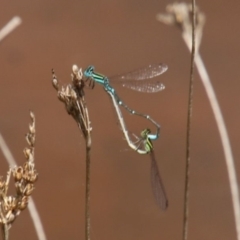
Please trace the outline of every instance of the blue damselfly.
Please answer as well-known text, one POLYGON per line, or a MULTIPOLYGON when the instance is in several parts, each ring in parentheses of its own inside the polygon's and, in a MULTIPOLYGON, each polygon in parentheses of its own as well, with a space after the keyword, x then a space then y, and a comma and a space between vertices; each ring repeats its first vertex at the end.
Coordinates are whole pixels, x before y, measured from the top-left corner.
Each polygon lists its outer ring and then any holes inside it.
POLYGON ((84 72, 84 76, 93 80, 93 84, 96 82, 103 86, 106 91, 110 94, 112 98, 115 98, 117 104, 124 107, 129 113, 137 115, 145 118, 151 121, 157 128, 156 134, 151 134, 152 140, 159 138, 160 129, 160 125, 149 116, 150 115, 140 113, 128 107, 120 98, 117 94, 115 89, 109 84, 115 81, 122 83, 122 86, 129 88, 136 91, 150 93, 154 93, 162 90, 165 88, 163 84, 153 80, 152 79, 162 74, 168 69, 167 65, 163 64, 153 64, 146 67, 124 74, 109 78, 99 73, 95 72, 93 66, 89 66, 84 72))

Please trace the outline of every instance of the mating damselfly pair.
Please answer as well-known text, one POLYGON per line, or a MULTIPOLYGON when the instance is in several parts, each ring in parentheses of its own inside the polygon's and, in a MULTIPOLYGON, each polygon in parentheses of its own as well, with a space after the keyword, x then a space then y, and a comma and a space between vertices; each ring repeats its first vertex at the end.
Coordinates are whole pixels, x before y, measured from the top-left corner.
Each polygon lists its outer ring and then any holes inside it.
POLYGON ((124 88, 126 87, 136 91, 148 93, 155 93, 164 89, 165 87, 163 84, 153 79, 165 72, 169 68, 164 64, 153 64, 148 66, 125 74, 115 76, 109 78, 101 74, 94 71, 94 67, 90 66, 84 71, 84 75, 87 79, 91 79, 94 87, 95 82, 103 86, 106 91, 110 96, 117 114, 122 130, 130 148, 136 151, 140 154, 149 154, 151 158, 151 180, 153 192, 158 205, 164 210, 167 208, 168 202, 158 169, 153 149, 153 145, 151 140, 155 140, 159 138, 160 130, 160 125, 148 115, 140 113, 128 107, 121 99, 116 92, 116 90, 112 87, 111 83, 116 82, 120 82, 124 88), (131 114, 139 116, 145 118, 151 122, 152 124, 156 126, 156 133, 154 134, 151 133, 150 129, 144 129, 140 134, 140 136, 134 135, 137 141, 133 142, 130 137, 119 106, 121 106, 127 110, 131 114))

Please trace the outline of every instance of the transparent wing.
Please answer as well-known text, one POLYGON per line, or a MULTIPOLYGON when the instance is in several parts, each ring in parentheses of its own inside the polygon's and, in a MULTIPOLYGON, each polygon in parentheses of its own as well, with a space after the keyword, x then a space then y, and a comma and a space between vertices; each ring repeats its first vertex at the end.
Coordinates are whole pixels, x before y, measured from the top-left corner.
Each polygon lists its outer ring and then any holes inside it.
POLYGON ((155 93, 165 89, 165 86, 161 83, 157 81, 149 80, 160 75, 165 72, 168 68, 167 65, 163 64, 151 64, 151 65, 125 74, 119 75, 109 78, 110 82, 117 82, 122 84, 122 86, 136 91, 148 93, 155 93))
POLYGON ((155 159, 154 151, 152 151, 150 152, 151 162, 151 181, 153 193, 157 203, 162 210, 166 210, 168 206, 168 202, 164 187, 160 176, 156 160, 155 159))
POLYGON ((166 71, 167 71, 168 68, 166 64, 152 64, 145 67, 141 68, 134 71, 129 72, 121 75, 117 75, 113 77, 110 78, 110 81, 120 81, 124 82, 130 80, 141 80, 150 79, 160 75, 166 71))
POLYGON ((142 151, 146 151, 145 145, 145 141, 143 140, 141 136, 139 136, 134 133, 130 131, 128 131, 134 138, 133 140, 131 139, 133 142, 133 143, 137 148, 138 149, 142 151))
POLYGON ((140 92, 151 93, 155 93, 161 91, 165 89, 165 87, 162 83, 158 82, 148 82, 128 81, 129 82, 122 83, 122 86, 130 89, 133 90, 140 92))

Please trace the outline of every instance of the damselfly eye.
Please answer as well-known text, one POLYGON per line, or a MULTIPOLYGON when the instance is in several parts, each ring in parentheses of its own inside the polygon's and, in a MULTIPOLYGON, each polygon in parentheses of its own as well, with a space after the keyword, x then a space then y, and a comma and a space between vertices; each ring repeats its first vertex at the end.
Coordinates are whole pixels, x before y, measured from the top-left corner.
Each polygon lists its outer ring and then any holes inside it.
POLYGON ((91 77, 94 70, 94 67, 93 66, 89 66, 84 72, 84 75, 87 77, 91 77))
POLYGON ((151 130, 150 129, 146 129, 147 134, 151 133, 151 130))
POLYGON ((91 72, 92 73, 94 69, 94 67, 92 66, 89 67, 89 72, 91 72))

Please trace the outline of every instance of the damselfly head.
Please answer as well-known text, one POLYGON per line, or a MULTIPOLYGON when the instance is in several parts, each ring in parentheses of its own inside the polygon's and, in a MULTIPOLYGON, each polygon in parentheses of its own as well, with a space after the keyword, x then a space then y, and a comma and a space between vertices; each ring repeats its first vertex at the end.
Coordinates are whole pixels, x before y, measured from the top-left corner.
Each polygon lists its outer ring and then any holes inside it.
POLYGON ((146 138, 149 136, 147 135, 151 133, 151 130, 147 128, 148 129, 144 129, 141 133, 141 137, 145 139, 146 138))
POLYGON ((84 76, 87 77, 91 77, 94 70, 94 66, 90 65, 84 72, 84 76))

